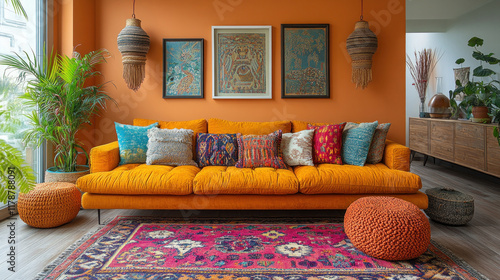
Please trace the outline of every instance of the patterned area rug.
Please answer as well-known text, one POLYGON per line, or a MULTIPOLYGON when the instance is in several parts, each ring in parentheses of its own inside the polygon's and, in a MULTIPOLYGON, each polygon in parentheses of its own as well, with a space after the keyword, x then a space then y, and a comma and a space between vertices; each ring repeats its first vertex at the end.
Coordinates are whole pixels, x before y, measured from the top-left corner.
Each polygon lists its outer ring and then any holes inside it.
POLYGON ((483 276, 457 259, 433 242, 426 253, 417 259, 401 262, 391 262, 372 258, 355 249, 345 234, 342 223, 335 223, 323 220, 293 221, 261 220, 255 221, 205 220, 187 221, 162 218, 140 217, 120 217, 116 218, 97 232, 89 235, 74 245, 56 261, 39 274, 38 279, 177 279, 181 280, 194 279, 200 280, 211 279, 294 279, 321 279, 325 280, 336 279, 485 279, 483 276))

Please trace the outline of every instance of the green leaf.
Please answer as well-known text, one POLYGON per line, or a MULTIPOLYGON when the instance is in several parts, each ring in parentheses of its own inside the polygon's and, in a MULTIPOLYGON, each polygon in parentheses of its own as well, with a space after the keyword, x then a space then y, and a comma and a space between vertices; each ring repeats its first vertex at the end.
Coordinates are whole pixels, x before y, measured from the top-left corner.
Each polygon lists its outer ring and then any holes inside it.
POLYGON ((496 72, 492 70, 487 68, 483 68, 482 66, 479 66, 473 70, 473 76, 480 77, 487 77, 496 74, 496 72))
POLYGON ((6 3, 8 3, 8 1, 10 1, 11 5, 13 6, 14 10, 15 13, 21 15, 27 20, 28 20, 28 17, 26 12, 20 0, 11 0, 5 0, 6 3))
POLYGON ((486 62, 491 65, 494 65, 498 63, 499 61, 498 59, 492 56, 494 54, 492 53, 486 55, 478 51, 473 51, 472 57, 476 59, 477 60, 486 62))
POLYGON ((35 183, 35 177, 32 169, 26 164, 20 151, 5 142, 4 140, 0 139, 0 202, 7 203, 8 197, 8 190, 17 192, 19 191, 25 193, 32 189, 35 183), (9 180, 9 175, 14 175, 15 181, 15 190, 8 188, 12 186, 11 181, 12 176, 9 180), (11 171, 11 174, 7 173, 11 171))
POLYGON ((468 46, 472 47, 481 46, 483 45, 484 40, 480 38, 476 37, 471 38, 468 42, 468 46))
POLYGON ((458 65, 464 63, 465 61, 465 59, 464 58, 461 58, 457 59, 455 63, 458 65))

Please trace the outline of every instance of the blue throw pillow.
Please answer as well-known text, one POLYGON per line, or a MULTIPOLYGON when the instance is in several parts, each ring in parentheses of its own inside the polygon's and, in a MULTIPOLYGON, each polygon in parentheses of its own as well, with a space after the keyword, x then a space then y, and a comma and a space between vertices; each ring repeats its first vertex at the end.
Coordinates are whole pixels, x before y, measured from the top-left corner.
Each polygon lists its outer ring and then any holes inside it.
POLYGON ((368 123, 354 124, 349 127, 347 125, 344 129, 342 150, 343 148, 342 157, 343 163, 348 164, 359 166, 364 166, 366 161, 370 146, 375 130, 378 125, 378 120, 372 123, 368 123))
POLYGON ((120 157, 120 164, 141 163, 146 163, 146 157, 148 138, 147 131, 152 128, 158 126, 158 123, 155 123, 148 126, 137 126, 120 124, 115 122, 115 127, 117 135, 119 147, 120 157))

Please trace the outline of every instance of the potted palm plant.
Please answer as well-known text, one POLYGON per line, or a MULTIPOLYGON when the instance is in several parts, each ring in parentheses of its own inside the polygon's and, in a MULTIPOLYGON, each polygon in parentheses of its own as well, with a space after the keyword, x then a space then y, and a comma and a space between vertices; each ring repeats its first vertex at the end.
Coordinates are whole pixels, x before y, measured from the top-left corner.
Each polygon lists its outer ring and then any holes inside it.
POLYGON ((54 167, 49 168, 46 173, 46 181, 65 181, 74 182, 79 175, 88 173, 88 166, 78 166, 77 161, 78 154, 84 154, 88 163, 88 155, 76 136, 77 132, 86 125, 91 124, 91 119, 102 109, 106 109, 106 100, 112 100, 103 90, 104 83, 93 85, 87 85, 87 80, 101 74, 94 67, 105 62, 105 57, 109 53, 105 50, 97 50, 83 56, 75 51, 72 57, 52 53, 43 57, 42 61, 38 60, 34 54, 24 53, 24 57, 19 54, 9 55, 0 55, 0 64, 5 65, 14 70, 18 71, 21 78, 29 77, 25 93, 20 97, 25 100, 25 104, 34 108, 32 112, 27 116, 31 123, 31 127, 25 135, 24 141, 32 143, 38 147, 46 140, 54 146, 54 167))

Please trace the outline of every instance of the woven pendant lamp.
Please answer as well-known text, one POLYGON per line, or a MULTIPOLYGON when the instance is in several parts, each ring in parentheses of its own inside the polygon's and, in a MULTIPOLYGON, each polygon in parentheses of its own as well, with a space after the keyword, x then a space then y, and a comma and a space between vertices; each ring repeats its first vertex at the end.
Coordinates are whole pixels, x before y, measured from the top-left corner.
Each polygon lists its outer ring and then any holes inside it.
POLYGON ((361 0, 361 14, 360 21, 356 22, 354 32, 350 34, 347 40, 347 51, 351 57, 352 61, 352 82, 356 84, 356 87, 360 87, 364 89, 372 79, 372 57, 378 46, 377 36, 369 29, 369 23, 363 20, 363 0, 361 0))
POLYGON ((139 89, 145 77, 146 54, 148 53, 150 46, 150 39, 146 32, 141 27, 141 21, 135 18, 135 0, 134 0, 133 9, 134 10, 132 18, 126 20, 126 25, 124 29, 122 29, 117 38, 118 48, 122 55, 123 69, 123 77, 129 88, 135 91, 139 89))

